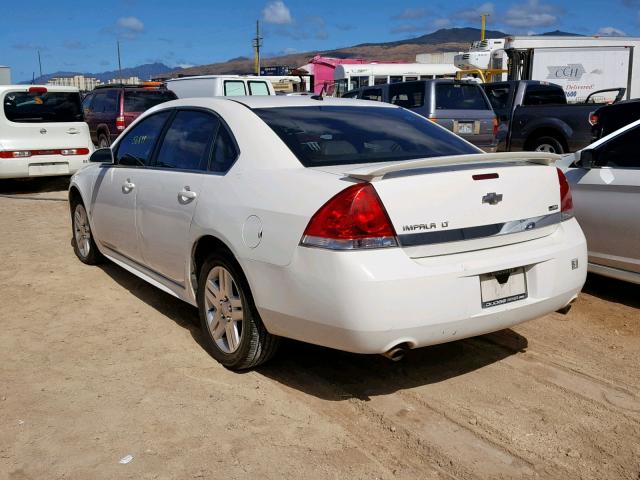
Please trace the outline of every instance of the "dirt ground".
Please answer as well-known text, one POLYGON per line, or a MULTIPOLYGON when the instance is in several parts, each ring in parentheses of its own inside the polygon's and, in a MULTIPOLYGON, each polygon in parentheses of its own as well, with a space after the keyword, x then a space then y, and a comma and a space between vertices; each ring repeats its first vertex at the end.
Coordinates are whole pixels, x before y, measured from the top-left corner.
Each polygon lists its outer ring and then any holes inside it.
POLYGON ((111 264, 93 268, 76 261, 70 245, 70 225, 64 180, 0 183, 0 479, 184 479, 188 478, 429 479, 551 478, 556 479, 640 479, 640 290, 637 286, 590 275, 583 294, 568 315, 553 314, 495 334, 409 352, 403 363, 393 363, 381 357, 354 355, 289 341, 271 363, 256 370, 240 374, 227 371, 208 356, 199 344, 196 310, 111 264), (126 455, 134 456, 128 464, 118 463, 126 455))

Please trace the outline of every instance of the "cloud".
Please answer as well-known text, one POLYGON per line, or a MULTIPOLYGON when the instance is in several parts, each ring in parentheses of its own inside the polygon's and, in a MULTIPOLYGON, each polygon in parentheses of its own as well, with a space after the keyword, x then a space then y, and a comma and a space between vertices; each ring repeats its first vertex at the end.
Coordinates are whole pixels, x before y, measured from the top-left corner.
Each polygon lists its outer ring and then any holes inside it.
POLYGON ((129 17, 120 17, 116 22, 117 27, 118 27, 124 31, 133 34, 139 34, 144 32, 144 26, 143 22, 136 17, 131 16, 129 17))
POLYGON ((181 68, 190 68, 194 66, 195 66, 195 64, 189 63, 180 63, 176 65, 181 68))
POLYGON ((614 27, 609 26, 607 27, 601 27, 596 33, 596 35, 601 36, 626 36, 627 34, 623 31, 614 27))
POLYGON ((65 41, 63 46, 67 49, 72 50, 80 50, 88 48, 86 47, 88 46, 84 43, 79 41, 65 41))
POLYGON ((402 20, 412 20, 424 18, 427 14, 427 10, 423 8, 406 8, 399 14, 392 17, 393 19, 402 20))
POLYGON ((482 4, 475 8, 467 8, 463 10, 456 12, 455 17, 458 18, 476 23, 478 23, 481 15, 486 14, 491 16, 495 15, 495 6, 492 2, 487 2, 482 4))
POLYGON ((282 0, 275 0, 267 3, 262 12, 262 16, 265 23, 269 23, 279 25, 286 25, 294 22, 289 9, 282 0))
POLYGON ((506 13, 502 22, 512 27, 518 28, 547 27, 557 24, 559 16, 562 12, 559 8, 549 4, 542 3, 538 0, 529 0, 525 3, 512 6, 506 13))
POLYGON ((48 50, 48 48, 40 45, 30 43, 26 43, 22 42, 20 43, 16 43, 12 44, 12 48, 18 50, 37 50, 44 51, 48 50))
POLYGON ((396 26, 391 29, 391 33, 397 34, 400 33, 421 33, 426 31, 427 29, 424 25, 406 24, 402 24, 396 26))
POLYGON ((320 40, 326 40, 329 36, 325 19, 320 16, 307 16, 300 23, 293 19, 291 24, 275 25, 266 27, 264 32, 266 37, 272 34, 291 38, 295 40, 304 40, 313 38, 320 40), (301 23, 305 27, 300 27, 301 23))
POLYGON ((434 28, 438 28, 438 29, 450 27, 452 23, 450 19, 448 18, 440 18, 433 20, 432 24, 434 28))

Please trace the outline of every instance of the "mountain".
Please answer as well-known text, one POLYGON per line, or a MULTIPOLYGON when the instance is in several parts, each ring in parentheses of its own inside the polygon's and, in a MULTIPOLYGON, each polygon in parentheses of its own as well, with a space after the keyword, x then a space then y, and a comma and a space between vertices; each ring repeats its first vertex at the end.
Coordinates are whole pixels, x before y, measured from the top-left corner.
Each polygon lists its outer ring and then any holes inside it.
MULTIPOLYGON (((381 61, 397 61, 414 62, 416 54, 423 53, 432 53, 446 51, 463 51, 468 49, 472 41, 480 39, 480 30, 473 28, 453 28, 438 30, 432 33, 413 38, 398 41, 379 43, 366 43, 338 49, 313 51, 262 58, 262 66, 285 65, 296 67, 306 64, 310 58, 317 54, 324 56, 340 58, 366 58, 381 61)), ((244 74, 252 72, 253 63, 251 59, 239 57, 225 62, 197 66, 167 73, 167 76, 218 74, 244 74)), ((487 31, 487 37, 492 38, 502 38, 508 34, 497 31, 487 31)))
POLYGON ((582 36, 584 35, 574 33, 559 31, 561 30, 557 30, 553 31, 540 34, 543 36, 570 36, 568 37, 577 36, 582 36))
MULTIPOLYGON (((420 45, 434 45, 450 43, 470 43, 481 38, 481 30, 474 28, 450 28, 446 29, 440 29, 434 32, 410 39, 383 43, 368 43, 357 45, 355 47, 372 46, 396 46, 410 43, 420 45)), ((502 38, 507 36, 508 34, 498 31, 486 30, 486 38, 502 38)))
MULTIPOLYGON (((172 68, 162 63, 151 63, 128 68, 123 68, 121 72, 117 70, 97 73, 76 72, 64 71, 59 71, 49 74, 44 75, 35 79, 34 83, 39 84, 45 84, 50 79, 54 77, 63 77, 77 75, 83 75, 89 77, 94 77, 104 82, 116 78, 127 78, 132 76, 136 76, 143 80, 147 80, 160 74, 170 71, 179 72, 181 68, 172 68)), ((32 82, 30 80, 21 82, 23 84, 28 84, 32 82)))

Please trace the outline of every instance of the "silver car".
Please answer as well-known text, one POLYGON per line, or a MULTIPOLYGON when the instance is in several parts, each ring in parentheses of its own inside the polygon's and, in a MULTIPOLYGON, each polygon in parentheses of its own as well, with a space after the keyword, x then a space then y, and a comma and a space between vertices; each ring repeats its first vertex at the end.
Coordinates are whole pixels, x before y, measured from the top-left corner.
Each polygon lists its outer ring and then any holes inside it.
POLYGON ((639 120, 599 140, 580 151, 565 157, 558 164, 564 170, 572 191, 574 211, 587 239, 589 262, 589 271, 631 282, 640 284, 640 155, 638 148, 640 141, 640 120, 639 120))
POLYGON ((435 79, 368 86, 345 93, 342 98, 356 98, 391 103, 415 112, 453 132, 487 152, 495 152, 497 147, 498 120, 482 87, 474 82, 445 79, 435 79))

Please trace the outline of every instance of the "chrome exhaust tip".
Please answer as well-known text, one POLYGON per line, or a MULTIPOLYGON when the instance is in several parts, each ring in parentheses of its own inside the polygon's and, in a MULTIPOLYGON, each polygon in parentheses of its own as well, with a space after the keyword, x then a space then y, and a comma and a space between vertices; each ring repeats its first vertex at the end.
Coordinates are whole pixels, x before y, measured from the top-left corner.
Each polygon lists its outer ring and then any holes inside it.
POLYGON ((401 361, 404 357, 406 352, 406 348, 402 346, 396 346, 383 353, 381 355, 394 362, 401 361))

